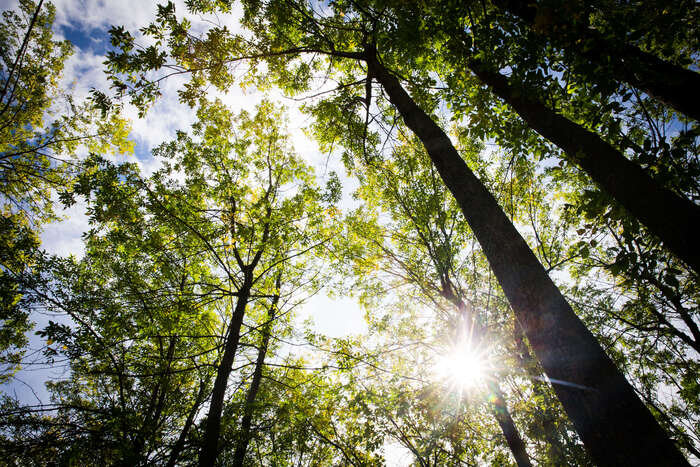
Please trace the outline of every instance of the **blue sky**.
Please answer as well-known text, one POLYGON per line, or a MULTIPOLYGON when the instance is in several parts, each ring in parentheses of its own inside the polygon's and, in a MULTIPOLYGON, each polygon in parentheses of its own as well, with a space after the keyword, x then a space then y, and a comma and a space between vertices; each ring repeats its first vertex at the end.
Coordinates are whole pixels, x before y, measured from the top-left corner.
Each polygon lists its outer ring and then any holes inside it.
MULTIPOLYGON (((87 1, 75 0, 56 0, 55 38, 68 39, 74 44, 75 52, 66 64, 62 84, 78 98, 86 98, 91 88, 108 91, 108 83, 102 71, 102 63, 109 46, 108 31, 111 25, 123 25, 134 34, 154 16, 155 4, 132 0, 113 2, 102 0, 87 1)), ((144 118, 138 118, 136 110, 127 106, 126 113, 132 122, 132 138, 135 144, 135 154, 142 171, 147 174, 156 169, 159 163, 149 154, 155 146, 172 138, 177 129, 187 130, 194 119, 193 111, 177 101, 176 91, 181 81, 171 80, 163 86, 163 97, 144 118)), ((264 95, 253 89, 243 91, 236 86, 230 94, 218 95, 236 112, 242 109, 252 109, 263 97, 272 98, 289 109, 289 130, 292 134, 295 149, 317 168, 318 175, 333 169, 342 175, 344 171, 337 159, 328 160, 300 130, 308 124, 308 119, 297 111, 298 103, 279 95, 264 95)), ((299 312, 299 322, 312 316, 316 331, 337 337, 365 331, 364 313, 352 299, 332 300, 322 293, 311 299, 299 312)), ((81 234, 89 228, 84 205, 80 203, 62 212, 64 221, 46 226, 42 234, 43 248, 52 254, 81 256, 83 251, 81 234)), ((1 387, 4 392, 17 395, 25 403, 49 402, 44 383, 49 378, 61 378, 67 375, 65 366, 57 363, 53 365, 27 366, 17 374, 17 379, 1 387)), ((30 337, 30 355, 39 356, 45 342, 31 332, 30 337)), ((49 319, 56 321, 67 318, 35 313, 36 331, 46 325, 49 319)), ((0 0, 0 10, 16 9, 17 1, 0 0)), ((228 18, 218 17, 235 29, 235 14, 228 18)), ((344 195, 346 204, 351 204, 347 189, 344 195)), ((134 161, 133 155, 117 159, 134 161)), ((178 2, 178 11, 185 11, 182 2, 178 2)))

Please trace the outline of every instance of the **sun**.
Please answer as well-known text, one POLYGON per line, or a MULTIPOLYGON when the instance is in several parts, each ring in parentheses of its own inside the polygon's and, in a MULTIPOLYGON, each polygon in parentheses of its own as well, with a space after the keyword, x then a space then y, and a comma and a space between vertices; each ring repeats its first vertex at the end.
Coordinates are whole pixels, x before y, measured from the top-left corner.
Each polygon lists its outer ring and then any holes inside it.
POLYGON ((474 388, 484 381, 487 372, 486 357, 485 353, 476 348, 470 343, 464 342, 455 346, 446 354, 440 357, 436 363, 435 369, 438 376, 448 380, 461 389, 474 388))

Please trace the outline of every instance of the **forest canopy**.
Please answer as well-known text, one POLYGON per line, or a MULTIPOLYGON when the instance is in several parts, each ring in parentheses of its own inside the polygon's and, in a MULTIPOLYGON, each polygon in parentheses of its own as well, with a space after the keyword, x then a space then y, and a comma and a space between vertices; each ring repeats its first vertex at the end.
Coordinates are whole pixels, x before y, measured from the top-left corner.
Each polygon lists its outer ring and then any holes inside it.
POLYGON ((692 0, 657 1, 363 0, 189 0, 183 3, 137 4, 133 10, 81 16, 74 1, 19 0, 10 4, 0 18, 0 453, 7 465, 252 466, 700 465, 700 71, 700 6, 692 0))

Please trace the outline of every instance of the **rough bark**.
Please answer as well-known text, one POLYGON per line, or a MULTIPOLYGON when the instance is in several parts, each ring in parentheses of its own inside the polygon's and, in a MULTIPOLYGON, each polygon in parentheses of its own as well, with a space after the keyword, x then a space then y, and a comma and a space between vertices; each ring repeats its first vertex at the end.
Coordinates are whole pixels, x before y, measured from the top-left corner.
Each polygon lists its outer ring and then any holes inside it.
POLYGON ((420 138, 447 187, 455 197, 483 249, 490 264, 549 379, 553 382, 554 389, 595 462, 602 466, 650 465, 683 466, 689 465, 584 324, 578 318, 528 246, 493 197, 468 167, 444 132, 411 98, 401 86, 397 78, 388 72, 379 61, 374 50, 369 49, 365 55, 370 73, 382 86, 410 129, 420 138))
MULTIPOLYGON (((556 30, 552 27, 532 29, 547 36, 555 45, 570 49, 601 69, 608 70, 619 80, 641 90, 679 112, 696 120, 700 120, 700 74, 661 59, 630 44, 609 40, 597 31, 586 27, 586 21, 576 26, 568 19, 570 15, 559 12, 539 11, 536 6, 517 0, 495 0, 497 5, 531 26, 535 25, 538 15, 544 15, 558 26, 556 30), (585 41, 586 47, 576 44, 576 40, 585 41)), ((568 6, 562 3, 562 9, 568 6)))
MULTIPOLYGON (((232 465, 236 467, 242 467, 248 446, 251 439, 251 428, 255 403, 262 379, 262 372, 268 347, 271 329, 273 320, 274 320, 280 296, 275 294, 268 310, 267 322, 263 329, 263 333, 250 386, 246 396, 244 412, 241 422, 240 433, 234 452, 232 465)), ((277 284, 277 290, 279 290, 280 285, 280 278, 278 275, 277 284)))
POLYGON ((225 393, 240 338, 240 331, 252 286, 252 274, 245 274, 245 281, 238 293, 238 299, 226 337, 224 353, 218 368, 212 393, 209 411, 207 417, 203 441, 199 457, 199 467, 209 467, 214 465, 218 452, 218 443, 225 393))
POLYGON ((629 160, 619 151, 596 134, 563 117, 509 83, 505 76, 488 70, 478 61, 470 60, 468 66, 484 84, 514 109, 531 128, 562 149, 571 161, 583 169, 594 182, 614 198, 663 242, 665 246, 696 271, 700 273, 700 243, 696 240, 700 229, 700 209, 697 205, 655 182, 639 165, 629 160))

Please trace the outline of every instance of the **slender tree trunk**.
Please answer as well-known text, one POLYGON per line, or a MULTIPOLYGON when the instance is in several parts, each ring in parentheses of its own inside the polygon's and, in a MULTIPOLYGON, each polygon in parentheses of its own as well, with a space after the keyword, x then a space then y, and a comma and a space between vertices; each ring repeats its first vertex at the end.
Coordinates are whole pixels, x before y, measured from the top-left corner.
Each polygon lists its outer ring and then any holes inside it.
MULTIPOLYGON (((148 434, 149 449, 145 454, 146 460, 152 451, 153 451, 158 428, 161 422, 162 413, 165 407, 166 398, 169 393, 170 373, 177 341, 177 337, 171 337, 166 356, 167 365, 159 382, 157 388, 158 396, 157 401, 154 400, 151 404, 152 408, 149 411, 150 416, 144 425, 147 429, 146 433, 148 434)), ((146 440, 144 435, 144 442, 146 440)))
POLYGON ((531 128, 562 149, 570 160, 582 168, 594 182, 614 198, 653 233, 661 239, 667 247, 696 271, 700 273, 700 243, 696 239, 700 233, 700 209, 697 205, 655 182, 639 165, 626 158, 621 152, 592 132, 563 117, 534 99, 529 98, 526 93, 510 84, 505 76, 488 70, 478 61, 470 60, 469 67, 484 84, 513 108, 531 128))
POLYGON ((245 274, 245 282, 239 290, 237 302, 225 341, 225 350, 216 375, 208 414, 202 446, 199 457, 199 467, 205 467, 214 466, 218 451, 218 443, 225 393, 240 338, 240 331, 246 307, 249 299, 252 286, 252 274, 245 274))
MULTIPOLYGON (((527 2, 516 0, 495 0, 497 5, 532 26, 536 25, 538 16, 547 18, 539 23, 552 22, 548 27, 532 27, 535 31, 546 35, 554 44, 574 51, 594 65, 602 69, 611 71, 617 79, 639 89, 683 114, 700 121, 700 73, 672 64, 629 44, 609 40, 597 31, 587 27, 587 20, 577 25, 568 20, 570 14, 545 10, 541 11, 527 2), (577 39, 585 42, 576 44, 577 39), (557 25, 556 32, 553 27, 557 25)), ((567 4, 562 3, 561 10, 566 10, 567 4)))
POLYGON ((167 384, 170 377, 170 370, 175 350, 176 342, 176 338, 171 337, 165 357, 165 366, 155 386, 152 391, 148 406, 144 411, 143 425, 136 431, 135 437, 130 450, 125 458, 121 460, 121 465, 127 466, 140 465, 145 462, 148 457, 148 452, 143 452, 147 442, 155 437, 159 420, 161 415, 167 393, 167 384))
MULTIPOLYGON (((271 329, 273 320, 274 320, 280 296, 277 293, 274 297, 268 311, 268 321, 264 327, 261 344, 259 349, 252 380, 246 397, 244 413, 241 423, 240 433, 237 444, 235 448, 232 465, 236 467, 242 467, 251 437, 251 428, 255 402, 259 389, 262 378, 262 372, 268 347, 271 329)), ((280 287, 280 276, 277 277, 277 291, 280 287)))
POLYGON ((578 318, 521 236, 485 187, 468 167, 444 132, 410 97, 401 86, 397 78, 389 73, 379 61, 374 50, 369 49, 366 55, 369 72, 382 86, 410 129, 420 138, 443 180, 456 199, 482 247, 487 258, 548 377, 554 384, 554 389, 594 460, 601 466, 631 466, 646 465, 685 466, 689 465, 587 328, 578 318))
MULTIPOLYGON (((518 467, 531 467, 532 465, 523 440, 506 404, 504 396, 498 382, 486 375, 488 390, 489 388, 488 400, 492 415, 497 421, 512 454, 516 461, 518 467)), ((458 310, 465 327, 459 331, 471 336, 476 347, 480 347, 485 334, 485 329, 481 320, 474 312, 469 310, 463 298, 455 291, 451 281, 447 278, 442 284, 441 291, 443 296, 453 304, 458 310)))
POLYGON ((496 382, 490 381, 488 384, 491 398, 492 412, 500 427, 511 451, 517 463, 518 467, 532 467, 525 445, 507 407, 502 391, 496 382))
POLYGON ((199 390, 194 403, 189 412, 182 430, 170 454, 166 467, 175 467, 184 446, 188 434, 194 422, 197 411, 203 400, 205 395, 206 383, 201 380, 199 390))
POLYGON ((28 28, 21 45, 7 75, 5 82, 0 93, 0 103, 4 103, 2 110, 0 110, 0 117, 5 113, 13 99, 14 90, 20 78, 16 78, 8 95, 8 89, 14 77, 15 73, 20 74, 23 60, 30 40, 32 32, 39 15, 44 0, 40 0, 37 5, 30 21, 28 28))

